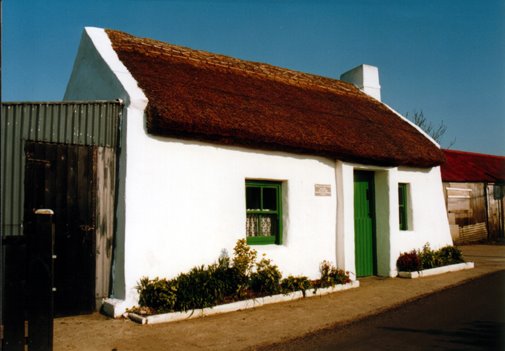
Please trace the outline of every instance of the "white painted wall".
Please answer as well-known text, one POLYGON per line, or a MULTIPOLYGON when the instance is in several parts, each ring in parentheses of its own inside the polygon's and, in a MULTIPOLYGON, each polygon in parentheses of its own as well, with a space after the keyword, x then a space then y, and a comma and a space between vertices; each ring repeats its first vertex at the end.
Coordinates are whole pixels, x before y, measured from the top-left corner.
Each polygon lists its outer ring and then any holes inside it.
POLYGON ((228 148, 202 143, 150 137, 144 134, 142 121, 129 122, 128 143, 136 147, 128 153, 127 199, 135 199, 134 203, 127 200, 126 237, 129 244, 125 247, 127 289, 134 287, 142 275, 172 277, 195 266, 214 262, 224 249, 231 255, 237 239, 245 238, 246 211, 245 206, 245 179, 262 179, 283 181, 285 193, 283 206, 284 228, 282 245, 259 245, 253 247, 260 253, 266 253, 284 274, 301 274, 316 278, 318 274, 319 263, 325 259, 335 261, 336 216, 335 195, 335 173, 332 161, 323 158, 303 157, 282 153, 257 152, 238 148, 228 148), (334 195, 326 197, 314 196, 314 184, 330 184, 334 195), (131 189, 128 184, 136 184, 131 189))
POLYGON ((402 167, 398 168, 387 168, 345 163, 338 161, 336 166, 338 197, 337 257, 339 267, 355 273, 354 218, 354 199, 353 184, 354 170, 366 170, 375 172, 375 185, 376 230, 377 246, 377 266, 379 276, 397 276, 396 261, 400 253, 414 249, 421 249, 423 245, 429 242, 432 248, 436 249, 446 245, 453 245, 447 218, 440 172, 440 167, 429 169, 419 169, 402 167), (410 208, 409 215, 409 230, 403 232, 399 227, 398 192, 398 183, 409 183, 409 202, 410 208))
MULTIPOLYGON (((446 212, 443 190, 440 171, 440 167, 435 167, 431 169, 398 168, 396 178, 397 182, 404 183, 408 183, 410 187, 410 200, 412 216, 409 230, 405 231, 400 231, 397 225, 391 232, 391 266, 395 269, 390 273, 396 276, 396 260, 400 253, 414 249, 419 249, 429 241, 432 249, 437 249, 444 246, 453 244, 446 212)), ((391 192, 391 203, 398 204, 398 192, 391 192)), ((398 223, 398 209, 391 216, 391 223, 398 223)))

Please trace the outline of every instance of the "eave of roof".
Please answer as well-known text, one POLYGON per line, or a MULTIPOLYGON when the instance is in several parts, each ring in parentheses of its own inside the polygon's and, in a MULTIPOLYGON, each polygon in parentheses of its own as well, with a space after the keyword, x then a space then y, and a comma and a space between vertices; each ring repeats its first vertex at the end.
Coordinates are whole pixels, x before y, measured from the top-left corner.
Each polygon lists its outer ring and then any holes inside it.
POLYGON ((188 139, 260 149, 319 155, 350 162, 388 166, 432 167, 441 164, 445 159, 441 150, 414 127, 397 115, 385 105, 363 93, 351 84, 336 80, 277 67, 181 47, 112 30, 106 30, 115 51, 143 90, 149 101, 146 109, 148 134, 188 139))
POLYGON ((442 180, 448 182, 479 182, 500 183, 505 182, 505 157, 492 155, 453 150, 443 150, 446 158, 446 162, 441 168, 442 180))

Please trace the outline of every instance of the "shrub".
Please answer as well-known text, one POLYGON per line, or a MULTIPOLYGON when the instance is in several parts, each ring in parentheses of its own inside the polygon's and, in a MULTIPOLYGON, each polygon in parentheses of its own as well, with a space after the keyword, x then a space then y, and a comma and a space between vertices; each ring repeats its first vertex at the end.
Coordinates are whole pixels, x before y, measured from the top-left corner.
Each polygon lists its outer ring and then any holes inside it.
POLYGON ((401 254, 397 260, 396 264, 398 268, 399 271, 405 271, 407 272, 418 271, 422 269, 421 262, 418 254, 416 250, 412 250, 411 252, 406 252, 401 254))
POLYGON ((321 274, 319 284, 320 287, 326 287, 333 286, 336 284, 345 284, 351 282, 348 272, 338 269, 330 262, 325 260, 320 265, 319 269, 321 274))
POLYGON ((175 309, 185 311, 199 308, 203 308, 215 305, 217 297, 221 295, 222 284, 214 279, 213 278, 210 269, 206 269, 203 265, 191 269, 188 273, 181 273, 176 279, 178 286, 176 304, 175 309))
POLYGON ((256 272, 251 274, 250 285, 253 291, 262 295, 271 295, 280 292, 280 282, 282 275, 277 266, 271 263, 271 259, 263 258, 256 264, 256 272))
POLYGON ((305 297, 305 292, 306 290, 311 288, 311 283, 307 277, 305 276, 293 276, 291 275, 286 278, 282 279, 281 284, 281 288, 283 293, 288 293, 298 291, 302 291, 303 296, 305 297))
POLYGON ((257 255, 257 251, 250 248, 247 244, 245 239, 238 240, 234 249, 233 266, 242 274, 246 276, 250 276, 253 267, 256 260, 257 255))
POLYGON ((142 277, 137 287, 137 291, 139 292, 139 305, 143 307, 149 307, 161 312, 166 312, 173 311, 175 307, 176 299, 178 288, 176 281, 156 278, 150 281, 147 277, 142 277))
POLYGON ((400 271, 418 271, 424 269, 436 268, 437 267, 464 262, 461 251, 455 247, 451 246, 447 246, 435 251, 431 249, 429 243, 426 243, 420 251, 413 250, 408 253, 402 253, 397 261, 397 266, 400 271))
POLYGON ((423 247, 423 249, 418 253, 420 260, 422 269, 428 269, 437 267, 441 265, 440 259, 439 258, 436 252, 432 250, 429 243, 426 243, 423 247))
POLYGON ((227 300, 236 300, 241 298, 244 296, 249 284, 249 277, 244 274, 238 268, 231 266, 228 258, 220 258, 217 263, 208 267, 213 277, 216 281, 220 281, 222 285, 218 296, 216 296, 219 303, 227 300))
POLYGON ((460 263, 465 261, 464 260, 461 251, 457 248, 453 246, 445 246, 438 250, 438 254, 440 259, 441 260, 443 265, 447 265, 460 263))

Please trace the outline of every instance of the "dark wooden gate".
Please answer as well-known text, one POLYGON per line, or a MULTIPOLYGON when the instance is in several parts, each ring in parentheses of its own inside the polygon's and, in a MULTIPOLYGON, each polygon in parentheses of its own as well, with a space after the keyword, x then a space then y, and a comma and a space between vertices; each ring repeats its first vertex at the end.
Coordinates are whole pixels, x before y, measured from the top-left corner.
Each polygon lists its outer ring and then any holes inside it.
POLYGON ((94 189, 95 175, 94 171, 96 162, 92 146, 27 142, 25 148, 26 161, 25 176, 25 203, 24 220, 25 226, 29 227, 29 223, 33 222, 33 209, 48 208, 54 211, 53 221, 55 226, 54 259, 54 316, 61 316, 91 313, 95 308, 95 194, 94 189))

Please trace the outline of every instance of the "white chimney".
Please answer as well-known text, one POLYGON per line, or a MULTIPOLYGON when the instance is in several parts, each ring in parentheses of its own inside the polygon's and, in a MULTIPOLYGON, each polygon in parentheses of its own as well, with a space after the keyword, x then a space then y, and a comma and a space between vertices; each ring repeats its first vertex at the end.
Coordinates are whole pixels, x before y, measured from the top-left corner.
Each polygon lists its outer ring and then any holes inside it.
POLYGON ((381 102, 381 97, 379 79, 379 75, 378 68, 370 65, 362 64, 344 73, 340 76, 340 80, 345 81, 351 83, 355 85, 361 90, 372 97, 381 102))

